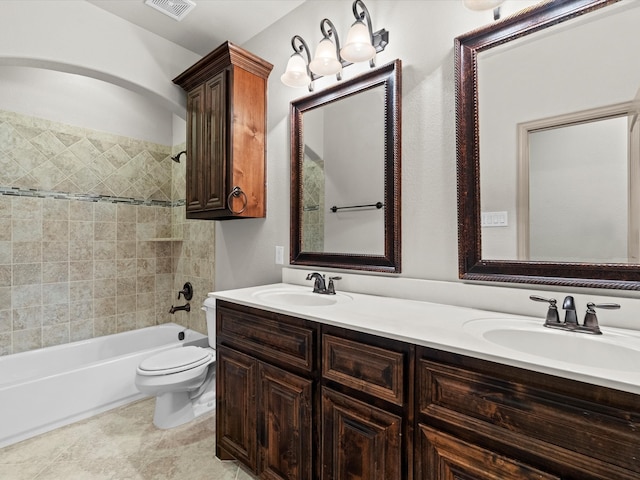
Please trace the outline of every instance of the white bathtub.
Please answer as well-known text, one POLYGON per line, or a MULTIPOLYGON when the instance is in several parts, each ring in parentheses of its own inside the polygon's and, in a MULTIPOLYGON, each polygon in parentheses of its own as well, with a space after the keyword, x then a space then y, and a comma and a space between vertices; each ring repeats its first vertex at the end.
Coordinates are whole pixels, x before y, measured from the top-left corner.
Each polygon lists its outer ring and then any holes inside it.
POLYGON ((160 351, 185 345, 208 346, 207 336, 171 323, 30 351, 0 357, 0 448, 56 428, 145 397, 135 386, 136 367, 145 358, 160 351), (185 339, 180 341, 177 334, 185 330, 185 339))

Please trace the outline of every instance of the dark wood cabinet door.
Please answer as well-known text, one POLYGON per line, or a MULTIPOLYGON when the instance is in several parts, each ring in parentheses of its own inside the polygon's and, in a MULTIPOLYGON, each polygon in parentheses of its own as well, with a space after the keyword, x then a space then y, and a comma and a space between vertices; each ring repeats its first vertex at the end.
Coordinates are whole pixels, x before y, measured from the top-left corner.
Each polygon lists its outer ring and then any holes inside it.
POLYGON ((204 164, 203 160, 205 153, 204 141, 205 135, 205 86, 201 85, 188 92, 187 97, 187 131, 188 139, 187 143, 186 194, 186 212, 201 211, 205 204, 205 194, 202 179, 204 164))
POLYGON ((260 478, 278 480, 312 480, 312 381, 302 378, 278 368, 259 362, 258 367, 259 377, 258 400, 259 406, 260 444, 259 470, 260 478))
POLYGON ((401 439, 402 419, 398 416, 350 398, 327 388, 322 388, 322 479, 327 480, 401 480, 401 439))
POLYGON ((419 468, 416 474, 416 480, 560 480, 561 477, 544 472, 515 460, 495 453, 475 445, 468 443, 424 425, 419 425, 416 457, 419 457, 419 468))
POLYGON ((217 435, 216 454, 219 458, 228 459, 232 456, 243 463, 252 470, 256 472, 257 464, 256 406, 257 366, 257 361, 244 354, 223 346, 218 346, 217 353, 216 389, 217 393, 217 435))
POLYGON ((227 99, 228 95, 227 88, 227 71, 225 70, 205 83, 205 117, 206 121, 205 152, 201 167, 201 177, 199 181, 204 194, 204 202, 203 209, 208 210, 219 210, 227 207, 226 203, 228 194, 225 182, 228 161, 227 144, 227 114, 228 104, 227 99))

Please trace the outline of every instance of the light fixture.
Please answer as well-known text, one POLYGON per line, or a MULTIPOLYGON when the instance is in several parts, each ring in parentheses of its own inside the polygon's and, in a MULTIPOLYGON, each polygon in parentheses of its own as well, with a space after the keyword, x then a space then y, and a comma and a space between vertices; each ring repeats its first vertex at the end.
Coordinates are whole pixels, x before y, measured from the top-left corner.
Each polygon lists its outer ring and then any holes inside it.
POLYGON ((321 21, 320 26, 323 37, 318 46, 313 61, 306 43, 299 35, 295 35, 291 42, 294 52, 287 64, 286 72, 280 78, 285 85, 296 87, 308 86, 309 91, 313 91, 313 81, 319 77, 336 74, 337 81, 342 79, 341 72, 343 68, 358 62, 369 61, 370 67, 375 67, 375 56, 377 52, 383 51, 388 43, 389 34, 384 28, 372 33, 372 22, 368 11, 362 0, 354 0, 352 8, 356 21, 348 32, 346 45, 341 49, 337 32, 333 23, 327 17, 321 21), (302 54, 303 50, 307 57, 306 63, 302 54))
POLYGON ((471 10, 476 11, 482 11, 492 9, 493 11, 494 20, 498 20, 500 17, 500 6, 505 0, 463 0, 465 7, 471 10))
POLYGON ((301 87, 308 86, 310 92, 313 90, 313 78, 308 66, 310 59, 310 55, 308 46, 302 37, 296 35, 291 39, 291 44, 294 51, 288 61, 285 73, 281 77, 281 81, 286 85, 292 87, 301 87), (302 55, 304 51, 308 59, 305 60, 302 55))
POLYGON ((366 7, 361 0, 355 0, 352 7, 353 13, 356 19, 348 33, 345 45, 341 50, 341 54, 344 59, 353 63, 369 60, 371 67, 375 66, 374 58, 376 54, 376 50, 374 46, 374 36, 370 16, 366 7), (362 12, 358 13, 358 7, 362 8, 362 12), (367 20, 365 25, 363 20, 367 20))
POLYGON ((338 80, 341 79, 342 64, 340 60, 340 45, 338 36, 334 25, 330 20, 325 18, 321 21, 320 28, 324 38, 319 43, 313 61, 310 62, 309 67, 313 73, 323 76, 336 74, 338 80), (335 45, 331 38, 332 35, 335 39, 335 45), (329 30, 324 27, 328 24, 329 30))

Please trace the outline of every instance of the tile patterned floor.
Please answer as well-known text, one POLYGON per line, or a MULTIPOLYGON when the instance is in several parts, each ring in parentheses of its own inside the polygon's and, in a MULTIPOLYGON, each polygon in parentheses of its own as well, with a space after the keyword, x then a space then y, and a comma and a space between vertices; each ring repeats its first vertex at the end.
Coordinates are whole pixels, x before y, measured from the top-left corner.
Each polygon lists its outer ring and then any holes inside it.
POLYGON ((152 423, 155 399, 146 399, 55 430, 10 446, 0 449, 0 477, 4 480, 198 480, 250 480, 254 478, 239 467, 236 462, 220 461, 214 456, 215 446, 215 428, 214 413, 199 418, 187 425, 168 430, 157 429, 152 423))

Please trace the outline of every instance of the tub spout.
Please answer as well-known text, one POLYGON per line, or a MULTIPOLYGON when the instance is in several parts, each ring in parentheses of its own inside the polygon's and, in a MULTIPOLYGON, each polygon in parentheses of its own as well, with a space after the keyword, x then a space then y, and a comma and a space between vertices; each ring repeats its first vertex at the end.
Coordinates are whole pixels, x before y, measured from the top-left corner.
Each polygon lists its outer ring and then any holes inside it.
POLYGON ((169 311, 170 314, 175 314, 176 311, 184 311, 189 312, 190 310, 190 304, 188 303, 182 306, 174 306, 172 305, 169 311))

